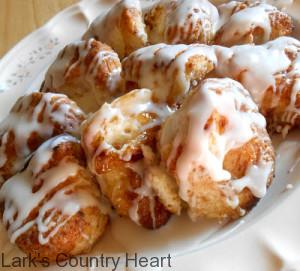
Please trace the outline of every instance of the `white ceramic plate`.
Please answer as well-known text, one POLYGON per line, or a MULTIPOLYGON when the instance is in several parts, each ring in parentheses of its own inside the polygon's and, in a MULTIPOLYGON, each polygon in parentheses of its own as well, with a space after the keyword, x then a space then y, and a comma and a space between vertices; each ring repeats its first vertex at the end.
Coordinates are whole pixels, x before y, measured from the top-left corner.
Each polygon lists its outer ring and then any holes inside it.
MULTIPOLYGON (((244 218, 227 225, 214 221, 205 220, 193 223, 185 216, 178 218, 174 217, 168 225, 157 231, 148 231, 135 225, 127 219, 114 218, 111 227, 95 247, 90 255, 97 255, 114 256, 119 255, 123 256, 125 252, 146 255, 166 256, 169 252, 172 256, 173 266, 170 270, 181 270, 189 265, 188 270, 206 271, 219 270, 262 270, 267 271, 280 269, 269 269, 279 262, 276 257, 266 257, 268 253, 267 244, 264 238, 257 237, 262 230, 282 224, 282 218, 290 212, 297 213, 300 202, 300 189, 296 189, 300 178, 300 169, 295 162, 296 157, 300 154, 299 132, 294 132, 281 144, 282 139, 278 136, 273 140, 277 148, 276 178, 266 197, 244 218), (290 188, 292 183, 294 189, 287 192, 286 187, 290 188), (228 237, 235 237, 229 240, 223 240, 228 237), (257 259, 254 266, 253 256, 257 259), (233 263, 233 256, 238 256, 233 263), (295 164, 293 172, 289 171, 295 164), (255 226, 249 227, 256 222, 255 226), (192 261, 192 265, 187 264, 192 261)), ((6 115, 17 98, 25 93, 38 90, 43 79, 45 72, 60 50, 67 44, 80 38, 91 21, 97 15, 105 11, 112 5, 112 1, 98 0, 86 0, 79 3, 58 14, 42 28, 34 32, 23 40, 1 59, 0 66, 0 121, 6 115)), ((2 226, 0 226, 0 247, 8 260, 17 255, 23 255, 17 248, 9 243, 7 236, 2 226)), ((300 1, 296 0, 293 5, 289 7, 289 11, 296 19, 300 19, 300 1)), ((279 232, 290 231, 300 227, 300 217, 290 225, 286 224, 279 232)), ((290 265, 294 265, 297 260, 282 260, 290 265)), ((297 22, 295 32, 297 37, 300 29, 297 22)), ((143 0, 143 4, 148 5, 151 1, 143 0)), ((281 234, 275 233, 272 240, 281 234)), ((121 264, 118 270, 125 270, 121 264)), ((108 268, 99 270, 112 270, 108 268)))

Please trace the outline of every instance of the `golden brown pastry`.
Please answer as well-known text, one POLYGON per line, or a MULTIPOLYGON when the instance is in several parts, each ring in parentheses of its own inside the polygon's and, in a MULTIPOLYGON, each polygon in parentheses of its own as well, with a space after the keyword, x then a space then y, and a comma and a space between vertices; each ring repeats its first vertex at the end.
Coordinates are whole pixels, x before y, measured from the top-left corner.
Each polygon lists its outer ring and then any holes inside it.
POLYGON ((280 11, 275 7, 265 3, 249 1, 240 2, 236 1, 233 1, 226 3, 219 6, 220 18, 219 26, 220 28, 217 33, 215 43, 226 46, 230 46, 249 43, 262 44, 281 36, 291 35, 293 28, 293 24, 291 16, 284 12, 280 11))
POLYGON ((22 169, 31 155, 43 142, 52 137, 66 132, 76 136, 80 135, 80 128, 81 122, 85 119, 85 115, 76 104, 64 95, 49 93, 33 93, 22 97, 18 100, 11 110, 9 114, 0 124, 0 174, 5 179, 10 177, 22 169))
POLYGON ((205 76, 209 72, 214 69, 216 63, 216 59, 213 48, 206 45, 195 44, 193 45, 174 45, 158 44, 139 49, 123 60, 123 75, 126 82, 127 88, 148 88, 153 91, 154 99, 163 102, 167 102, 171 107, 175 104, 181 103, 185 96, 191 88, 199 83, 205 76))
POLYGON ((229 218, 233 219, 245 214, 257 201, 265 195, 266 191, 272 180, 274 164, 274 151, 268 134, 265 128, 266 123, 264 118, 258 111, 257 107, 246 90, 236 81, 227 78, 225 79, 206 79, 198 87, 191 91, 180 109, 165 120, 159 135, 159 149, 162 161, 169 174, 175 178, 178 186, 180 198, 187 203, 189 214, 193 220, 201 217, 216 218, 229 218))
POLYGON ((2 205, 2 218, 11 240, 23 251, 39 260, 45 257, 54 262, 59 254, 59 260, 63 260, 62 254, 67 257, 88 252, 103 233, 108 222, 108 218, 102 206, 99 189, 91 174, 87 171, 83 152, 78 140, 68 135, 61 135, 47 141, 39 147, 30 160, 24 171, 15 175, 2 185, 0 192, 0 201, 2 205))
POLYGON ((141 6, 139 0, 121 0, 110 9, 106 15, 101 15, 95 19, 83 37, 86 40, 92 38, 94 38, 111 46, 118 54, 121 59, 137 49, 143 47, 147 44, 148 40, 142 16, 141 6))
POLYGON ((103 193, 109 200, 119 215, 128 216, 136 223, 146 228, 153 229, 158 228, 166 223, 172 213, 180 214, 181 203, 177 193, 175 184, 170 176, 163 170, 158 167, 155 147, 156 143, 156 135, 162 121, 172 112, 166 104, 155 103, 152 99, 152 92, 147 89, 139 89, 130 92, 109 104, 104 104, 101 109, 84 123, 82 131, 82 144, 88 159, 89 168, 97 177, 103 193))
POLYGON ((215 47, 218 63, 216 67, 215 74, 220 77, 229 77, 239 81, 248 90, 259 107, 260 111, 267 119, 270 131, 282 132, 285 136, 290 129, 300 124, 300 91, 300 42, 294 38, 288 37, 281 37, 260 46, 248 45, 235 46, 231 48, 215 47))
POLYGON ((122 88, 121 69, 121 64, 117 54, 107 45, 92 39, 85 41, 75 42, 68 45, 60 52, 57 58, 47 71, 44 82, 41 88, 41 92, 53 92, 65 94, 72 99, 87 113, 97 111, 104 102, 113 100, 117 96, 121 95, 122 88))
POLYGON ((162 43, 175 44, 185 43, 183 44, 200 43, 209 44, 213 41, 219 17, 217 8, 207 0, 161 0, 145 11, 144 17, 150 44, 162 43))

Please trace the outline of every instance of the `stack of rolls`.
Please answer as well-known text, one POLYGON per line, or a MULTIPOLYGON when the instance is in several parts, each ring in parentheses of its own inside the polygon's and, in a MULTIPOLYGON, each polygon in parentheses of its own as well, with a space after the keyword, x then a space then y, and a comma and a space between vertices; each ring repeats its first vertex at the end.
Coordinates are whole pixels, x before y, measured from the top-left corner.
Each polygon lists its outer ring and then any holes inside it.
POLYGON ((276 132, 285 134, 300 125, 300 41, 287 36, 294 30, 291 16, 279 9, 263 2, 251 1, 233 1, 220 5, 215 5, 207 0, 158 0, 145 6, 138 0, 121 0, 92 22, 81 39, 65 46, 48 69, 39 91, 19 98, 8 115, 0 124, 0 214, 11 241, 23 251, 40 259, 44 257, 54 261, 59 253, 67 258, 89 252, 97 241, 105 234, 113 211, 147 230, 155 230, 167 224, 171 218, 187 212, 193 221, 206 218, 234 220, 247 214, 266 193, 273 181, 275 157, 270 134, 276 132), (107 210, 104 200, 112 207, 107 210))

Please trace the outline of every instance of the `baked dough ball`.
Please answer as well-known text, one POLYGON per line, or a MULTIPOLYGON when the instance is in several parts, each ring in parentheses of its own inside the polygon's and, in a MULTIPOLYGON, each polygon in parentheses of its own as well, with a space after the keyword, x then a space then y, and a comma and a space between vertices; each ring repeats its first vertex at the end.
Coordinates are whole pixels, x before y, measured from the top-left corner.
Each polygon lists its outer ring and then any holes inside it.
POLYGON ((137 50, 122 61, 123 69, 123 75, 126 82, 127 88, 148 88, 153 91, 154 99, 161 102, 167 102, 171 107, 175 104, 181 103, 191 87, 197 85, 205 76, 209 72, 214 69, 216 63, 216 59, 213 48, 206 45, 195 44, 193 45, 175 45, 157 44, 137 50))
POLYGON ((30 160, 24 171, 15 175, 4 183, 0 191, 0 199, 3 209, 2 218, 11 240, 23 251, 38 259, 46 257, 51 261, 55 261, 58 254, 63 254, 68 257, 88 252, 104 231, 108 222, 108 217, 105 212, 100 201, 100 194, 99 189, 91 174, 87 171, 83 152, 78 140, 68 135, 61 135, 47 141, 39 147, 30 160))
POLYGON ((49 93, 33 93, 22 97, 18 100, 11 110, 9 114, 0 124, 0 175, 5 179, 10 177, 22 169, 33 152, 38 148, 41 143, 54 136, 65 132, 76 136, 80 135, 80 128, 81 122, 85 119, 85 115, 76 104, 64 95, 49 93))
POLYGON ((258 44, 262 44, 281 36, 290 35, 293 29, 293 24, 291 16, 284 12, 280 11, 275 7, 265 3, 245 1, 243 2, 232 1, 219 6, 220 18, 220 28, 217 33, 215 43, 226 46, 232 46, 234 45, 251 43, 258 44))
POLYGON ((53 92, 65 94, 72 99, 86 112, 96 112, 104 102, 113 100, 117 96, 121 95, 122 88, 121 69, 121 64, 117 54, 107 45, 92 39, 85 41, 75 42, 68 45, 60 52, 57 58, 47 71, 44 83, 41 88, 41 92, 53 92))
POLYGON ((159 149, 162 161, 170 175, 176 179, 179 189, 180 196, 187 204, 190 216, 194 220, 201 217, 216 218, 236 218, 242 215, 254 205, 258 199, 264 196, 273 176, 274 158, 274 152, 271 141, 265 128, 265 119, 258 111, 257 107, 246 90, 236 81, 227 78, 225 79, 206 79, 190 93, 180 109, 166 119, 162 126, 159 138, 159 149))
POLYGON ((111 46, 118 54, 120 58, 122 58, 139 48, 143 47, 147 44, 148 40, 142 16, 141 6, 139 0, 122 0, 113 6, 105 16, 101 15, 95 19, 83 37, 83 39, 87 39, 94 38, 111 46))
POLYGON ((174 44, 185 43, 183 44, 200 43, 209 44, 213 41, 219 17, 217 8, 207 0, 161 0, 145 11, 144 17, 150 44, 163 43, 174 44))
POLYGON ((248 45, 235 46, 231 48, 216 47, 216 53, 218 60, 218 64, 215 71, 216 75, 222 77, 229 77, 239 81, 251 93, 252 97, 259 107, 260 111, 267 119, 270 131, 282 132, 285 136, 292 127, 299 126, 300 122, 300 63, 300 42, 294 38, 288 37, 281 37, 260 46, 248 45))
POLYGON ((97 177, 103 193, 109 200, 120 216, 128 216, 136 223, 148 229, 155 229, 167 223, 171 213, 180 214, 181 204, 174 181, 164 170, 159 168, 155 156, 156 135, 161 123, 172 112, 166 104, 158 104, 152 101, 152 92, 147 89, 137 89, 117 99, 110 104, 104 104, 101 109, 84 123, 82 131, 82 144, 88 158, 89 168, 97 177))

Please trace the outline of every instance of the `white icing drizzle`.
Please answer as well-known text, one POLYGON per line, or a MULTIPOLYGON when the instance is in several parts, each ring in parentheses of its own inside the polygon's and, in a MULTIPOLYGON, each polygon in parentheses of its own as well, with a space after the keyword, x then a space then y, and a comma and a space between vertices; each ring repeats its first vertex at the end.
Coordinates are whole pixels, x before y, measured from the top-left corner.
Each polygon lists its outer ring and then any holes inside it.
POLYGON ((32 94, 21 97, 14 106, 8 116, 4 119, 0 125, 0 135, 2 138, 2 143, 0 147, 0 167, 4 166, 9 158, 6 153, 9 133, 13 133, 15 137, 14 141, 16 153, 16 160, 11 171, 12 174, 22 169, 28 158, 32 152, 28 145, 29 138, 36 132, 44 141, 53 136, 55 124, 61 129, 61 133, 65 132, 77 136, 80 134, 80 125, 85 116, 83 112, 79 109, 75 103, 68 99, 65 95, 46 93, 44 94, 40 93, 40 101, 33 109, 31 104, 34 96, 39 94, 32 94))
MULTIPOLYGON (((223 77, 228 77, 239 80, 247 90, 249 90, 256 103, 260 106, 267 89, 272 88, 274 93, 279 90, 276 85, 276 75, 279 74, 286 73, 291 66, 292 70, 286 75, 290 78, 297 69, 293 67, 299 67, 299 56, 293 63, 288 56, 287 53, 297 55, 300 50, 300 42, 297 40, 290 37, 281 37, 260 46, 248 45, 235 46, 230 48, 215 46, 216 55, 218 60, 218 64, 216 67, 216 75, 223 77)), ((299 83, 294 85, 292 97, 295 97, 295 93, 299 87, 299 83)))
POLYGON ((299 46, 297 52, 297 56, 295 60, 293 62, 289 71, 286 76, 287 76, 287 80, 293 80, 293 85, 290 97, 290 104, 287 106, 286 111, 297 112, 295 113, 300 114, 300 108, 297 108, 296 105, 297 95, 299 94, 300 88, 300 43, 299 41, 299 46))
POLYGON ((113 145, 114 139, 119 137, 128 138, 129 134, 126 130, 130 130, 130 134, 134 129, 139 134, 141 134, 148 129, 160 125, 163 120, 173 112, 166 104, 160 104, 152 102, 152 92, 147 89, 137 89, 117 99, 111 104, 105 103, 100 110, 90 117, 84 124, 82 141, 88 157, 90 169, 94 172, 96 172, 94 168, 94 159, 104 151, 108 152, 111 151, 118 154, 124 161, 130 161, 131 157, 131 152, 127 152, 129 145, 124 143, 120 149, 116 149, 113 145), (143 124, 137 120, 137 115, 151 113, 156 114, 156 117, 143 124), (94 139, 100 137, 101 141, 95 150, 94 148, 94 139))
POLYGON ((155 28, 152 36, 150 32, 151 43, 157 43, 164 42, 170 44, 184 43, 184 41, 190 41, 192 35, 194 39, 192 42, 199 42, 201 41, 210 42, 214 35, 217 27, 217 23, 219 19, 219 16, 217 8, 207 0, 161 0, 148 11, 144 12, 146 17, 156 9, 163 9, 165 13, 163 17, 163 20, 158 27, 163 29, 162 36, 158 35, 157 31, 162 31, 155 28))
POLYGON ((73 85, 80 81, 85 82, 94 93, 94 97, 99 105, 103 103, 100 99, 97 87, 100 85, 111 94, 117 91, 120 85, 121 77, 121 65, 118 56, 114 51, 102 48, 98 49, 98 51, 94 56, 89 67, 86 63, 87 55, 91 52, 93 43, 98 42, 93 39, 89 39, 88 41, 79 41, 71 43, 62 50, 54 62, 49 68, 46 74, 42 91, 64 91, 64 88, 67 83, 73 80, 73 85), (105 80, 99 80, 99 76, 103 73, 105 73, 105 80), (104 68, 107 61, 111 62, 108 68, 104 68), (72 62, 76 58, 76 62, 72 62), (79 68, 79 74, 77 71, 79 68))
POLYGON ((251 165, 247 170, 245 176, 239 179, 233 181, 231 185, 237 192, 241 192, 245 187, 249 188, 252 193, 255 197, 260 198, 264 197, 267 191, 267 186, 270 174, 272 170, 273 166, 273 162, 268 162, 260 161, 258 165, 251 165))
POLYGON ((231 197, 228 195, 226 199, 226 204, 229 206, 233 209, 237 208, 239 205, 239 199, 236 195, 232 197, 231 197))
MULTIPOLYGON (((136 224, 140 225, 140 218, 138 212, 140 199, 141 200, 144 198, 148 198, 150 214, 151 214, 152 224, 153 229, 157 228, 156 227, 156 221, 155 206, 156 202, 155 199, 155 195, 146 174, 145 173, 145 166, 143 161, 138 161, 140 162, 139 167, 144 167, 143 168, 143 174, 141 175, 140 176, 142 180, 142 185, 138 188, 132 191, 134 192, 138 195, 136 199, 133 201, 132 205, 129 210, 129 216, 136 224)), ((136 167, 129 165, 130 168, 134 170, 137 174, 140 174, 140 168, 136 171, 136 167)))
POLYGON ((234 1, 229 1, 229 2, 222 4, 221 3, 218 7, 219 16, 219 20, 217 26, 217 30, 219 30, 224 24, 228 22, 235 9, 240 5, 242 4, 242 2, 234 1))
MULTIPOLYGON (((216 182, 231 180, 231 174, 223 168, 223 164, 225 156, 230 150, 237 148, 246 143, 257 135, 254 127, 265 128, 266 122, 263 116, 258 113, 257 107, 254 103, 246 90, 237 82, 230 79, 206 79, 202 83, 188 98, 181 108, 168 118, 163 126, 160 139, 160 145, 162 148, 165 144, 169 144, 169 133, 176 134, 172 144, 172 150, 167 161, 167 167, 169 167, 176 154, 178 154, 178 149, 181 145, 181 151, 176 163, 176 174, 179 181, 179 189, 181 198, 193 204, 193 200, 189 200, 189 193, 193 188, 193 181, 190 180, 191 174, 200 167, 205 170, 197 170, 198 179, 199 174, 208 175, 216 182), (214 112, 218 112, 222 116, 226 118, 224 130, 221 134, 213 121, 207 128, 206 125, 214 112), (180 123, 188 122, 187 129, 181 129, 180 123)), ((247 183, 243 182, 253 193, 265 186, 266 181, 262 175, 258 180, 254 180, 249 176, 247 183)), ((260 170, 270 174, 271 170, 268 168, 264 170, 261 165, 257 165, 260 170)))
POLYGON ((156 228, 156 216, 155 212, 156 200, 156 195, 153 190, 151 184, 151 172, 150 174, 151 168, 150 161, 147 161, 147 157, 144 152, 144 147, 143 150, 144 158, 136 162, 131 162, 127 164, 127 167, 134 171, 135 173, 139 175, 142 181, 142 185, 138 188, 132 191, 137 194, 137 198, 133 201, 132 205, 129 210, 129 216, 136 224, 140 225, 140 218, 138 213, 139 207, 139 203, 143 198, 147 198, 149 203, 149 209, 151 217, 153 230, 156 228))
POLYGON ((141 87, 149 88, 153 91, 154 97, 161 101, 166 102, 171 95, 176 95, 179 97, 172 97, 176 101, 189 91, 192 85, 191 78, 192 74, 188 73, 186 65, 192 57, 199 56, 207 58, 207 60, 214 64, 216 63, 216 57, 212 48, 206 45, 195 44, 193 45, 176 45, 156 44, 158 45, 149 46, 136 51, 123 61, 124 73, 125 80, 136 82, 141 87))
POLYGON ((27 168, 22 172, 14 176, 4 183, 0 191, 0 201, 4 203, 3 223, 8 227, 8 232, 11 238, 11 242, 15 242, 17 238, 28 230, 34 225, 37 226, 39 241, 42 245, 47 244, 49 241, 67 221, 81 209, 90 206, 99 206, 98 200, 93 196, 82 190, 70 193, 77 182, 68 185, 59 190, 47 201, 42 203, 46 196, 57 187, 62 184, 70 177, 75 176, 82 167, 76 163, 64 159, 56 166, 45 171, 41 168, 46 165, 52 157, 53 149, 61 144, 68 142, 75 142, 79 144, 79 140, 67 135, 62 135, 46 141, 36 152, 31 159, 27 168), (38 207, 38 214, 35 218, 28 220, 29 214, 38 207), (33 187, 40 184, 42 185, 37 191, 33 191, 33 187), (57 220, 53 221, 53 216, 58 216, 57 220))
MULTIPOLYGON (((117 51, 120 57, 122 58, 126 52, 131 46, 126 44, 131 41, 129 41, 129 34, 134 35, 142 42, 141 46, 147 43, 147 35, 145 31, 144 24, 142 20, 142 16, 141 5, 139 0, 121 0, 110 9, 106 14, 102 14, 95 19, 89 27, 89 28, 83 37, 86 40, 90 38, 94 38, 107 44, 113 47, 113 49, 117 51), (132 16, 126 19, 133 21, 131 22, 126 21, 127 25, 121 25, 123 16, 132 16), (135 10, 135 16, 133 13, 129 13, 135 10), (123 31, 129 31, 126 35, 123 31), (128 26, 134 29, 127 29, 128 26), (129 48, 125 48, 128 46, 129 48)), ((134 43, 130 45, 134 47, 134 43)), ((136 41, 136 39, 135 42, 140 43, 136 41)), ((133 37, 130 38, 134 39, 133 37)))
POLYGON ((270 41, 272 31, 271 22, 269 16, 271 12, 278 11, 275 7, 264 3, 258 3, 251 5, 232 14, 234 8, 242 3, 234 1, 221 5, 219 8, 221 20, 220 19, 220 24, 224 24, 221 29, 222 33, 220 43, 228 44, 226 43, 234 44, 239 43, 245 34, 252 32, 257 26, 263 30, 263 38, 262 42, 270 41))
POLYGON ((142 160, 137 160, 139 161, 127 163, 126 166, 136 173, 138 176, 143 177, 144 172, 145 168, 144 161, 142 160))

